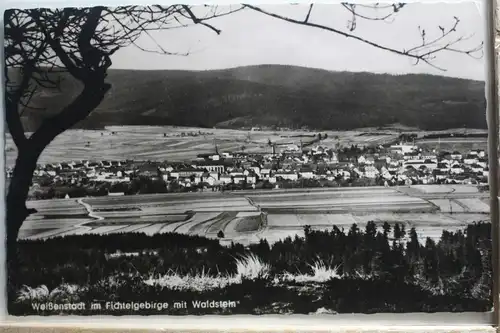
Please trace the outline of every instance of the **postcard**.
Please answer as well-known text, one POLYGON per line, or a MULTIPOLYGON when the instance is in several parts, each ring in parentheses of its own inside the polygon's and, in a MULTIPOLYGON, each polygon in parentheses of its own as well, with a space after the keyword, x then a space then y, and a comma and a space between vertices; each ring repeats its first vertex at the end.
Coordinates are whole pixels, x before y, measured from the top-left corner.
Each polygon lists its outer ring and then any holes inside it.
POLYGON ((7 196, 8 312, 12 316, 107 315, 309 315, 447 313, 462 316, 492 311, 492 256, 485 86, 483 19, 474 2, 449 3, 222 5, 164 5, 112 7, 12 9, 5 13, 6 140, 7 196))

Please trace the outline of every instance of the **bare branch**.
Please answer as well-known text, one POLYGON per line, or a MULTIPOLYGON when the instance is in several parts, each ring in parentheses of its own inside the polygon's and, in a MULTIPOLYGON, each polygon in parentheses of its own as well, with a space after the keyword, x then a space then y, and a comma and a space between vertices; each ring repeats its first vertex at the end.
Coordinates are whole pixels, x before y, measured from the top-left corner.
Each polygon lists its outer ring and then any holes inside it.
POLYGON ((189 7, 190 6, 183 5, 182 7, 187 13, 191 19, 195 24, 200 24, 205 26, 217 33, 219 35, 221 32, 222 31, 209 24, 204 22, 203 20, 196 17, 189 7))
POLYGON ((481 58, 482 55, 476 56, 476 54, 482 51, 482 45, 472 47, 467 50, 455 47, 467 39, 462 36, 451 39, 454 34, 460 21, 457 17, 454 17, 454 23, 451 27, 447 28, 440 26, 441 35, 432 39, 428 39, 426 30, 419 27, 419 34, 422 41, 420 45, 407 49, 398 49, 384 45, 357 35, 353 32, 356 28, 356 20, 358 17, 363 19, 377 21, 386 21, 403 8, 406 4, 401 3, 384 6, 378 4, 372 5, 363 5, 343 3, 342 6, 352 14, 352 18, 348 22, 347 32, 327 25, 311 22, 307 16, 306 20, 302 21, 265 10, 260 7, 244 3, 244 7, 274 18, 295 24, 328 31, 338 35, 353 39, 376 48, 413 59, 416 64, 422 62, 427 64, 434 68, 445 71, 445 69, 432 63, 435 58, 435 54, 443 52, 461 53, 473 58, 481 58), (360 14, 357 9, 359 7, 375 10, 384 9, 391 11, 381 16, 369 16, 360 14))
POLYGON ((309 22, 299 21, 295 19, 288 17, 283 16, 273 13, 264 10, 258 7, 247 4, 243 5, 248 8, 266 15, 295 24, 307 26, 317 28, 335 33, 345 37, 354 39, 366 44, 391 52, 402 55, 407 55, 406 53, 392 48, 383 46, 356 35, 339 30, 334 28, 319 24, 309 22))
POLYGON ((304 21, 306 23, 308 22, 311 14, 312 9, 314 4, 310 4, 308 12, 306 17, 304 21))
POLYGON ((342 3, 342 6, 350 12, 353 16, 353 21, 357 17, 367 20, 374 21, 387 21, 391 18, 403 8, 407 4, 403 3, 399 3, 385 6, 380 6, 379 4, 371 5, 367 5, 347 3, 342 3), (373 15, 363 14, 359 12, 356 8, 362 8, 371 10, 372 12, 374 11, 378 14, 379 10, 384 12, 380 15, 373 15))

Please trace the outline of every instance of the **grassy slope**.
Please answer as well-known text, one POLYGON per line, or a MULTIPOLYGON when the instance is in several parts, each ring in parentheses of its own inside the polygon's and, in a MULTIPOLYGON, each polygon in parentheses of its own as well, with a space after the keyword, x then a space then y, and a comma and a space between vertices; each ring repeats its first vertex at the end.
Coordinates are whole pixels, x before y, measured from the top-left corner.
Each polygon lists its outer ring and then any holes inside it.
MULTIPOLYGON (((484 83, 466 80, 427 75, 408 75, 396 76, 381 74, 337 72, 289 66, 263 65, 222 70, 198 72, 190 71, 152 71, 110 70, 108 80, 114 86, 100 107, 78 126, 92 128, 104 125, 183 125, 207 127, 233 127, 263 125, 277 125, 299 127, 306 125, 314 128, 335 129, 349 129, 370 126, 380 126, 395 123, 427 129, 439 129, 463 127, 486 128, 485 116, 484 83)), ((37 107, 44 107, 48 110, 26 112, 25 122, 31 130, 45 113, 55 111, 68 102, 77 92, 79 86, 69 77, 65 77, 62 92, 45 91, 33 101, 37 107)))

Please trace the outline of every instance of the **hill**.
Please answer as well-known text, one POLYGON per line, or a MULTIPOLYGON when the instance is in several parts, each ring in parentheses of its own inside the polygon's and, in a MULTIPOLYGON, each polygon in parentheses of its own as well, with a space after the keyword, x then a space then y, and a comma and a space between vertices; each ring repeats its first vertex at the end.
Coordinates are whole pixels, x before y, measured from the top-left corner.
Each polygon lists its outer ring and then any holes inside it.
MULTIPOLYGON (((305 126, 317 129, 335 129, 342 130, 364 127, 382 126, 395 123, 427 130, 437 130, 451 128, 486 128, 484 88, 484 82, 428 75, 398 75, 340 72, 281 65, 261 65, 209 71, 191 71, 157 70, 149 71, 127 70, 110 70, 108 80, 113 87, 99 108, 77 126, 81 128, 98 128, 109 125, 177 125, 206 127, 279 126, 298 128, 305 126)), ((45 110, 29 110, 24 113, 23 122, 28 130, 33 130, 47 114, 57 111, 79 92, 78 84, 70 76, 64 76, 61 91, 42 90, 33 100, 34 105, 45 110)))

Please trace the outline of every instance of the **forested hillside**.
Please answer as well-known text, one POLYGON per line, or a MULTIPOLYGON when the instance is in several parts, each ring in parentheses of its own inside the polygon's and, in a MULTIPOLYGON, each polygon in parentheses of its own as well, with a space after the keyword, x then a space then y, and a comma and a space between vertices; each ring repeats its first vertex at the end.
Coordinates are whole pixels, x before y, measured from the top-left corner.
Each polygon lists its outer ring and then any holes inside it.
MULTIPOLYGON (((486 128, 484 86, 483 82, 427 75, 395 75, 364 73, 338 72, 298 67, 275 65, 262 65, 211 71, 183 71, 161 70, 148 71, 126 70, 110 70, 108 78, 113 88, 98 109, 77 126, 83 128, 97 128, 108 125, 176 125, 235 128, 260 125, 299 128, 305 126, 317 129, 348 129, 397 123, 426 130, 466 127, 473 128, 486 128)), ((28 131, 36 128, 40 121, 49 114, 57 111, 78 93, 79 87, 73 78, 65 75, 60 91, 42 90, 32 101, 36 109, 24 111, 23 121, 28 131)))

